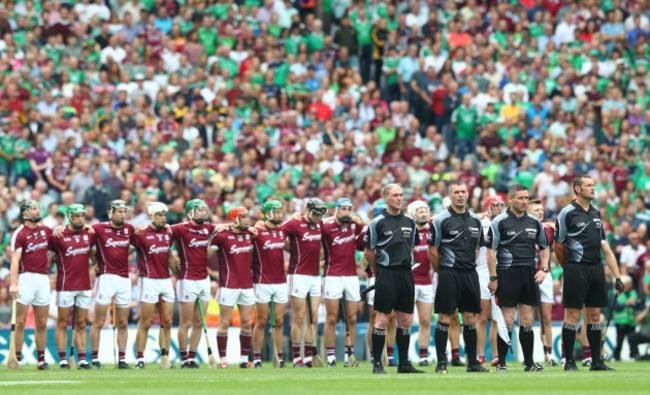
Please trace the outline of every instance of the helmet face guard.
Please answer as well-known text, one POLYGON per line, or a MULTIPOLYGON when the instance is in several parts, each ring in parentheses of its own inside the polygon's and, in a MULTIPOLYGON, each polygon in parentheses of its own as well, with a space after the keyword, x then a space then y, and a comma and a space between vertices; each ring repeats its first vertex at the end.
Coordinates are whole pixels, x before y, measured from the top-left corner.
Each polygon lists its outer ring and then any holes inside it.
POLYGON ((77 230, 81 230, 85 226, 86 216, 86 208, 81 204, 74 203, 68 206, 66 210, 66 215, 68 219, 70 225, 73 229, 77 230), (83 212, 83 216, 80 222, 74 222, 75 215, 83 212))
POLYGON ((279 219, 275 219, 275 215, 276 211, 283 208, 282 203, 278 200, 272 200, 265 202, 262 206, 262 212, 267 220, 276 225, 280 225, 283 221, 283 218, 279 219))
POLYGON ((324 202, 320 199, 316 198, 311 198, 307 203, 307 217, 309 221, 314 224, 320 221, 314 221, 313 216, 315 214, 321 216, 327 212, 327 208, 324 202))
POLYGON ((415 201, 407 206, 407 213, 412 217, 413 217, 418 225, 425 225, 429 219, 429 215, 430 211, 428 206, 425 202, 421 201, 415 201))
POLYGON ((20 207, 21 219, 24 221, 29 221, 33 223, 38 223, 42 218, 40 211, 40 205, 35 200, 29 199, 22 203, 20 207), (33 207, 38 207, 38 214, 36 217, 32 216, 33 207), (24 213, 28 213, 28 217, 24 217, 24 213))
POLYGON ((157 202, 153 202, 148 204, 147 208, 147 212, 151 220, 151 224, 155 230, 160 230, 165 227, 167 221, 168 207, 163 203, 157 202), (156 222, 156 216, 160 214, 163 216, 161 221, 156 222))
POLYGON ((246 222, 245 227, 242 220, 245 218, 248 219, 249 211, 244 207, 234 207, 229 210, 228 215, 229 221, 236 227, 240 230, 247 230, 250 224, 250 220, 246 222))
POLYGON ((335 214, 338 221, 344 224, 351 222, 352 218, 352 213, 354 208, 353 204, 351 200, 347 198, 340 198, 336 201, 335 206, 336 210, 335 214), (339 216, 339 210, 344 207, 349 207, 350 215, 339 216))
POLYGON ((496 195, 494 196, 490 196, 485 199, 484 207, 486 212, 487 212, 490 217, 494 217, 496 215, 493 215, 492 211, 492 207, 496 205, 500 206, 500 207, 502 211, 505 204, 505 203, 501 197, 502 196, 496 195))
POLYGON ((192 220, 198 224, 201 225, 208 220, 208 206, 203 200, 199 199, 194 199, 186 202, 186 213, 189 219, 192 220), (204 217, 197 218, 196 214, 198 209, 202 209, 205 213, 204 217))
POLYGON ((109 220, 115 224, 115 225, 120 226, 124 225, 126 218, 126 212, 128 211, 128 207, 125 201, 117 199, 119 200, 114 200, 109 203, 109 207, 108 212, 109 220), (117 210, 122 210, 120 209, 124 209, 124 219, 120 220, 113 219, 113 216, 117 210))

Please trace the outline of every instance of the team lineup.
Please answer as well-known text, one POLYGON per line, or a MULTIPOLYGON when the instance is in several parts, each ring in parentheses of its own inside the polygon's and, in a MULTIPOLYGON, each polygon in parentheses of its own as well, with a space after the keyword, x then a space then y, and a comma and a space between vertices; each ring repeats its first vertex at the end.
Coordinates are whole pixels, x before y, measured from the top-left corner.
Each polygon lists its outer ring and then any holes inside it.
POLYGON ((354 351, 359 303, 364 296, 370 309, 370 324, 367 335, 374 374, 386 374, 385 366, 395 364, 399 373, 423 373, 408 360, 415 308, 418 313, 419 366, 428 366, 432 312, 438 315, 433 332, 437 364, 434 371, 445 375, 449 366, 465 366, 468 373, 486 373, 490 364, 500 373, 507 373, 506 357, 511 346, 514 321, 518 317, 520 346, 524 357, 523 371, 541 371, 545 368, 533 360, 535 314, 538 309, 546 366, 556 366, 551 356, 551 308, 553 301, 553 282, 549 273, 552 246, 557 262, 564 268, 562 344, 564 371, 579 370, 572 354, 581 317, 591 353, 589 370, 613 370, 603 362, 601 309, 610 303, 606 276, 613 277, 617 296, 624 290, 616 260, 605 238, 599 211, 591 205, 595 192, 594 180, 582 175, 573 181, 574 200, 561 210, 554 224, 543 223, 543 206, 540 200, 531 200, 526 186, 512 184, 505 199, 497 195, 485 199, 485 213, 476 214, 468 210, 468 187, 463 181, 451 181, 442 212, 432 217, 428 203, 416 200, 405 207, 402 187, 391 183, 382 190, 383 202, 374 205, 371 222, 364 225, 349 198, 335 200, 333 217, 324 217, 329 208, 319 198, 308 199, 301 214, 287 215, 282 202, 273 199, 262 204, 263 219, 253 225, 248 208, 234 207, 227 212, 228 224, 213 225, 207 204, 198 198, 185 203, 186 222, 167 225, 168 206, 154 201, 146 208, 151 224, 135 227, 127 223, 128 205, 120 199, 109 202, 108 222, 88 225, 83 204, 70 204, 66 211, 68 225, 52 229, 42 225, 39 204, 29 199, 19 206, 23 223, 11 237, 10 293, 14 302, 8 369, 19 369, 29 305, 34 309, 38 370, 52 370, 45 359, 46 325, 50 304, 49 253, 53 253, 56 264, 56 304, 58 311, 55 340, 60 369, 102 369, 99 356, 100 333, 111 310, 114 366, 119 369, 133 368, 125 359, 132 288, 129 276, 129 257, 135 252, 139 274, 138 287, 141 316, 136 338, 136 369, 145 369, 144 350, 156 314, 160 317, 160 368, 174 368, 168 358, 175 301, 179 302, 178 340, 182 369, 199 369, 196 355, 201 337, 205 334, 210 368, 227 368, 226 351, 235 305, 239 314, 240 368, 263 368, 262 353, 266 325, 270 322, 274 368, 336 367, 336 324, 340 313, 345 323, 343 367, 359 367, 354 351), (203 315, 212 296, 208 258, 216 254, 219 263, 217 301, 220 313, 214 355, 203 315), (283 323, 288 303, 291 307, 291 354, 286 360, 283 351, 283 323), (318 309, 324 303, 326 315, 323 331, 326 360, 322 360, 317 337, 318 309), (359 271, 368 276, 368 289, 360 294, 359 271), (95 312, 87 340, 86 320, 91 306, 95 312), (486 341, 492 343, 493 361, 485 361, 486 341), (461 333, 465 347, 465 362, 460 360, 459 346, 461 333), (72 315, 72 338, 68 339, 68 326, 72 315), (89 269, 95 271, 97 277, 93 286, 89 269), (488 340, 487 327, 489 318, 493 329, 488 340), (451 343, 451 358, 447 358, 447 343, 451 343), (394 346, 400 358, 393 362, 394 346), (89 340, 91 355, 86 355, 89 340))

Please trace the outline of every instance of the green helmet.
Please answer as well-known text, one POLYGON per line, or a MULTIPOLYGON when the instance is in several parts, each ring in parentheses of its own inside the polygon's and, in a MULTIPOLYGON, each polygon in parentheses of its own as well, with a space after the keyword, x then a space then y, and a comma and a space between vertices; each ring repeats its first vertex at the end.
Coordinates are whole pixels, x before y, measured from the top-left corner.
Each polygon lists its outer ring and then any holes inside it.
POLYGON ((74 229, 79 230, 83 228, 85 220, 80 223, 74 223, 72 220, 73 215, 77 213, 84 213, 84 218, 86 214, 86 209, 84 205, 79 203, 75 203, 70 205, 66 209, 66 215, 70 224, 74 229))
POLYGON ((272 200, 265 202, 262 206, 262 213, 264 214, 265 218, 272 222, 272 223, 279 224, 283 221, 278 221, 274 220, 274 213, 276 209, 278 209, 283 208, 283 204, 278 200, 272 200))
POLYGON ((207 218, 202 218, 196 219, 194 218, 196 210, 201 207, 205 207, 207 211, 208 207, 204 200, 198 199, 192 199, 187 202, 185 207, 188 218, 193 220, 199 224, 201 224, 205 222, 207 218))

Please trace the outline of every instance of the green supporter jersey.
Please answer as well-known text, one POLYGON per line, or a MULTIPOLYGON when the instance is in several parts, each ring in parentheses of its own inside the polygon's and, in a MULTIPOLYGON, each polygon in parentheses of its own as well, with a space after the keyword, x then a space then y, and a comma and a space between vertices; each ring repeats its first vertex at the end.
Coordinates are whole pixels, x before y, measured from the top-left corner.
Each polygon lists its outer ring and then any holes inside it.
POLYGON ((199 28, 197 34, 198 32, 198 40, 205 48, 208 55, 209 56, 214 54, 216 47, 217 40, 218 36, 217 31, 209 29, 199 28))
POLYGON ((310 34, 307 38, 307 42, 308 48, 310 53, 318 50, 319 51, 324 48, 324 36, 322 33, 318 35, 312 34, 310 34))
POLYGON ((459 139, 469 139, 476 138, 477 134, 477 129, 476 125, 478 121, 478 115, 476 109, 472 107, 466 108, 461 105, 456 109, 452 115, 451 122, 456 125, 456 134, 459 139))
POLYGON ((291 35, 286 39, 285 43, 285 47, 287 54, 290 54, 297 55, 300 44, 304 42, 307 42, 305 38, 301 36, 297 36, 291 35))
POLYGON ((531 37, 540 37, 544 35, 544 25, 542 24, 538 24, 532 23, 529 27, 529 33, 531 37))
POLYGON ((286 63, 284 63, 275 69, 275 76, 274 83, 280 87, 280 88, 284 88, 286 85, 287 79, 290 69, 289 65, 286 63))
POLYGON ((354 28, 357 33, 357 38, 359 46, 367 46, 373 44, 372 39, 372 32, 373 26, 370 21, 366 20, 365 22, 354 22, 354 28))
POLYGON ((237 38, 235 37, 225 37, 225 36, 217 39, 217 43, 220 45, 225 45, 232 49, 234 46, 237 40, 237 38))
MULTIPOLYGON (((14 149, 16 142, 16 138, 11 133, 6 135, 0 135, 0 148, 5 154, 10 155, 14 155, 14 149)), ((2 157, 0 157, 0 163, 8 163, 8 161, 2 157)))
MULTIPOLYGON (((384 66, 390 69, 394 68, 398 68, 400 62, 400 58, 398 57, 390 58, 392 57, 386 57, 384 61, 384 66)), ((387 84, 390 85, 398 84, 398 73, 396 72, 387 76, 386 81, 387 84)))
POLYGON ((382 125, 377 128, 376 131, 379 137, 379 144, 384 147, 389 143, 395 139, 396 135, 396 129, 394 128, 387 129, 382 125))
POLYGON ((629 300, 636 299, 637 295, 636 291, 632 289, 632 290, 622 293, 618 298, 617 303, 624 306, 620 309, 615 309, 613 313, 613 318, 614 322, 618 325, 635 326, 635 318, 636 314, 633 306, 627 306, 626 304, 629 300))
MULTIPOLYGON (((24 159, 15 159, 14 162, 15 170, 16 174, 23 174, 27 173, 30 169, 30 165, 29 161, 26 156, 24 159)), ((31 147, 31 142, 27 141, 19 140, 15 144, 15 149, 18 151, 28 152, 31 147)))

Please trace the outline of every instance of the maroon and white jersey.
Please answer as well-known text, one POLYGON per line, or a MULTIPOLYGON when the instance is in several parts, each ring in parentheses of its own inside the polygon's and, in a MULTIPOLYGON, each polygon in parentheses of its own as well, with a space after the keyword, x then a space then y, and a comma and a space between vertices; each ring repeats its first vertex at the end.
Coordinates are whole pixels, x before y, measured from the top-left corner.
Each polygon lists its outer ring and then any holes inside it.
POLYGON ((324 272, 324 276, 357 276, 355 258, 357 237, 361 232, 363 227, 355 223, 349 223, 344 225, 340 225, 335 221, 322 224, 322 242, 324 249, 325 268, 324 272))
POLYGON ((310 224, 304 218, 300 220, 290 219, 278 228, 285 231, 290 241, 290 257, 289 274, 314 275, 319 275, 320 257, 321 230, 322 224, 310 224))
POLYGON ((48 261, 47 254, 49 249, 48 240, 52 234, 52 230, 46 226, 40 225, 33 229, 31 229, 23 224, 19 226, 14 233, 11 240, 11 252, 21 252, 21 256, 19 269, 19 273, 30 272, 42 274, 47 274, 48 261))
POLYGON ((427 242, 430 226, 430 222, 426 224, 422 230, 418 229, 419 240, 414 249, 414 264, 419 264, 421 265, 413 270, 415 285, 432 285, 431 271, 431 267, 427 252, 428 247, 427 242))
POLYGON ((90 233, 84 229, 77 232, 73 231, 66 227, 63 232, 63 237, 50 237, 49 242, 49 247, 55 254, 58 275, 57 276, 56 291, 83 291, 91 289, 89 273, 89 264, 90 260, 89 253, 95 242, 95 235, 90 233))
POLYGON ((253 241, 254 248, 253 255, 253 282, 257 284, 259 283, 266 284, 277 284, 286 283, 286 279, 284 271, 284 248, 286 236, 284 231, 276 229, 265 229, 257 228, 258 232, 257 236, 253 241))
POLYGON ((251 268, 252 262, 253 238, 255 237, 248 231, 241 233, 235 233, 231 228, 216 235, 212 241, 212 245, 216 246, 220 249, 218 253, 219 259, 219 278, 220 286, 227 288, 234 289, 253 288, 253 281, 251 268))
POLYGON ((129 266, 128 262, 129 254, 129 249, 135 228, 130 224, 126 223, 120 228, 115 228, 108 222, 105 222, 92 225, 95 232, 95 242, 97 251, 96 255, 99 269, 99 275, 107 273, 129 278, 129 266))
POLYGON ((169 254, 172 244, 172 236, 164 229, 156 230, 149 226, 144 229, 143 235, 134 235, 131 241, 131 243, 136 250, 139 275, 143 277, 157 279, 169 278, 169 254))
POLYGON ((173 238, 179 255, 180 261, 178 269, 178 279, 203 280, 208 276, 207 267, 207 251, 209 238, 215 229, 215 225, 210 223, 205 223, 199 226, 194 226, 188 221, 172 226, 173 238))
MULTIPOLYGON (((552 245, 553 236, 554 232, 554 228, 544 225, 544 230, 546 234, 547 239, 549 242, 549 247, 553 246, 552 245)), ((540 250, 538 245, 536 244, 535 246, 536 250, 536 254, 535 258, 536 264, 536 269, 539 270, 541 269, 541 255, 540 257, 541 250, 540 250)), ((550 271, 550 267, 549 265, 549 269, 550 271)), ((550 261, 549 264, 550 266, 550 261)))
MULTIPOLYGON (((356 250, 358 251, 362 251, 362 253, 365 249, 365 248, 363 244, 363 239, 364 239, 367 232, 368 227, 364 226, 360 233, 357 237, 357 239, 355 242, 356 250)), ((367 272, 368 278, 372 278, 375 277, 376 273, 370 265, 368 265, 365 271, 367 272)))

